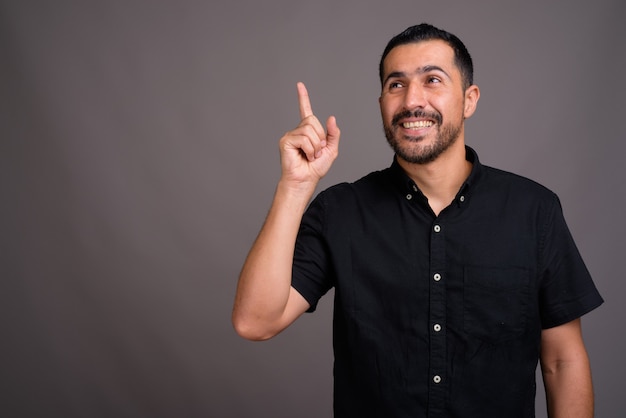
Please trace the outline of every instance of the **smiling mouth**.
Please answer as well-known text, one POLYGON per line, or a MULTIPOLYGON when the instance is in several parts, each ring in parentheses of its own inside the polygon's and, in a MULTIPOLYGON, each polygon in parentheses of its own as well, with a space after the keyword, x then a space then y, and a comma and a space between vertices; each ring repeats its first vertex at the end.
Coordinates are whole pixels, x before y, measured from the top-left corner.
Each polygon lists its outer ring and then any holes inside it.
POLYGON ((434 125, 434 121, 427 121, 421 120, 423 121, 418 121, 406 122, 402 123, 403 128, 408 129, 415 129, 426 128, 430 127, 434 125))

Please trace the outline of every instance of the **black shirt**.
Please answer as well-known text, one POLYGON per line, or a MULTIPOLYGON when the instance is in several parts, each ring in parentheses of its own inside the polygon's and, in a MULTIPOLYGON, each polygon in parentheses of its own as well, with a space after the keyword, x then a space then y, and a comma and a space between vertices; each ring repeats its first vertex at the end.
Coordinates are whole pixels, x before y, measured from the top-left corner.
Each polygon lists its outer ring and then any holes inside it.
POLYGON ((558 197, 546 188, 523 177, 481 165, 475 152, 467 147, 467 159, 474 164, 471 173, 452 203, 436 217, 423 194, 395 161, 390 168, 370 174, 354 183, 336 185, 319 194, 306 211, 297 240, 292 283, 315 310, 317 302, 331 287, 335 288, 334 325, 334 417, 464 417, 534 417, 535 375, 540 349, 541 330, 574 320, 603 303, 565 224, 558 197))

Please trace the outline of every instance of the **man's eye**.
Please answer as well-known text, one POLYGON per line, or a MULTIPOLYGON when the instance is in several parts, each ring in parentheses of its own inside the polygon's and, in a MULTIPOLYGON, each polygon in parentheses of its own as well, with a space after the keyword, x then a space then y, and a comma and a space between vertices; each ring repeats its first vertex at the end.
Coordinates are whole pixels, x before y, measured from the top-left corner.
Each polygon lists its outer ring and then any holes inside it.
POLYGON ((435 77, 429 77, 428 80, 429 83, 439 83, 442 81, 439 78, 435 77))
POLYGON ((389 88, 392 89, 394 89, 402 87, 402 84, 399 82, 392 82, 389 84, 389 88))

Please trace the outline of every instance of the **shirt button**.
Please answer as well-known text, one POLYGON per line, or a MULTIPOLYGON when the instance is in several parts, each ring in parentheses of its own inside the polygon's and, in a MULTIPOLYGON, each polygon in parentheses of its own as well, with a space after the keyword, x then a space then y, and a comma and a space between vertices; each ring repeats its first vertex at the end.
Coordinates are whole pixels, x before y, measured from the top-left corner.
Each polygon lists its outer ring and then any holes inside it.
POLYGON ((442 379, 441 378, 439 375, 435 375, 433 378, 434 383, 438 384, 439 383, 440 383, 442 379))
POLYGON ((463 196, 461 196, 459 200, 461 201, 459 202, 464 202, 465 201, 465 197, 463 196))
POLYGON ((435 273, 437 274, 434 274, 433 279, 438 282, 439 281, 441 280, 441 275, 439 273, 435 273))
POLYGON ((440 332, 442 328, 440 324, 435 324, 433 327, 434 331, 436 332, 440 332))
POLYGON ((434 227, 434 231, 437 233, 441 231, 441 229, 440 225, 435 225, 434 227))
POLYGON ((407 200, 411 200, 412 199, 412 195, 411 194, 407 194, 406 197, 407 200))

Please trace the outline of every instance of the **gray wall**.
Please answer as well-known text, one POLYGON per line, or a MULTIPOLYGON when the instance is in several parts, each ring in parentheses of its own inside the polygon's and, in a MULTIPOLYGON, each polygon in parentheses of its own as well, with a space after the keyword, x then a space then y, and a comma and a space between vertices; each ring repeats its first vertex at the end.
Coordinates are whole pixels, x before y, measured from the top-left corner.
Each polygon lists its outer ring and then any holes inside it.
MULTIPOLYGON (((316 314, 306 316, 269 343, 251 343, 236 337, 229 320, 238 271, 267 211, 279 172, 277 140, 298 122, 295 82, 306 81, 318 117, 336 115, 343 132, 340 156, 322 187, 388 166, 392 157, 382 133, 378 109, 377 61, 388 38, 412 24, 427 21, 456 33, 466 42, 476 62, 476 81, 483 91, 478 110, 467 126, 467 142, 477 149, 484 163, 525 175, 550 187, 560 195, 571 230, 607 303, 584 318, 585 336, 593 364, 598 417, 624 417, 625 285, 621 259, 625 250, 624 194, 626 29, 623 0, 502 2, 494 0, 468 1, 277 1, 53 1, 3 0, 0 4, 0 416, 15 417, 330 417, 332 383, 331 298, 325 298, 316 314)), ((541 386, 538 398, 539 417, 545 417, 541 386)))

